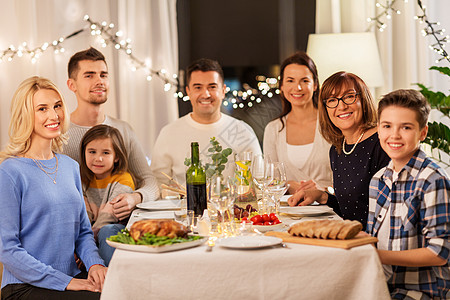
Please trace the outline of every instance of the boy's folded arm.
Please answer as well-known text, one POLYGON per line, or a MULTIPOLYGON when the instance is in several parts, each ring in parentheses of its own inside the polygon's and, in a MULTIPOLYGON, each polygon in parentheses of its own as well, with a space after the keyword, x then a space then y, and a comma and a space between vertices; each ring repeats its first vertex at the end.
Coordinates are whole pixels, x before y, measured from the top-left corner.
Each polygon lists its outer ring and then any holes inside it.
POLYGON ((406 250, 400 251, 378 250, 378 254, 380 258, 381 263, 387 265, 393 265, 409 267, 439 266, 445 265, 448 261, 439 256, 431 250, 427 248, 419 248, 417 249, 406 250))

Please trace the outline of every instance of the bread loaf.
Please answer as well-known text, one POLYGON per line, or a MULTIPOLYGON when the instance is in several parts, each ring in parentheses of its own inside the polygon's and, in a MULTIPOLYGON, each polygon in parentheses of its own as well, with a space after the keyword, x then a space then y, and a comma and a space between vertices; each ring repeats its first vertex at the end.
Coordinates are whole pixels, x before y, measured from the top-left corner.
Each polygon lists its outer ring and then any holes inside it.
POLYGON ((362 229, 362 224, 357 221, 343 220, 345 221, 337 220, 310 220, 297 223, 291 226, 288 231, 291 235, 303 237, 327 239, 350 239, 356 236, 362 229))
POLYGON ((185 237, 188 232, 187 227, 173 220, 164 220, 156 219, 150 220, 141 220, 136 222, 131 226, 129 231, 132 238, 136 241, 142 236, 146 233, 153 234, 157 236, 167 236, 171 238, 178 237, 185 237))

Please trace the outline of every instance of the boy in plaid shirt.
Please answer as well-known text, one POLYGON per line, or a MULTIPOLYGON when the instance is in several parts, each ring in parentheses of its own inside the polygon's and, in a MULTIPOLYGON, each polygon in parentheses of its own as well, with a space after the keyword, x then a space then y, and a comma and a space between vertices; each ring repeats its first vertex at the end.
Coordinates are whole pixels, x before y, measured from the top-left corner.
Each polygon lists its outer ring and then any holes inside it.
POLYGON ((378 107, 378 130, 381 146, 391 159, 389 165, 375 174, 370 183, 369 202, 369 211, 367 233, 377 237, 379 241, 377 245, 379 256, 384 268, 392 298, 397 299, 450 299, 450 270, 449 266, 450 232, 450 204, 449 200, 450 182, 448 175, 420 149, 419 144, 427 135, 427 121, 430 110, 428 102, 420 92, 413 90, 397 90, 384 96, 378 107))

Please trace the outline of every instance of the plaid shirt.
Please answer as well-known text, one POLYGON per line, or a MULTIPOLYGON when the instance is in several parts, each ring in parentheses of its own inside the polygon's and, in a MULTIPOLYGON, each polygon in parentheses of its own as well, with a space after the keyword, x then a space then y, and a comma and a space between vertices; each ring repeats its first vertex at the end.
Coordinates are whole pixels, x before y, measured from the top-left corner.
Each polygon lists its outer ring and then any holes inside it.
POLYGON ((390 221, 390 235, 388 249, 394 251, 422 248, 426 248, 447 261, 444 266, 422 267, 412 267, 392 266, 393 274, 388 280, 391 296, 396 299, 430 299, 450 299, 450 270, 448 261, 450 256, 450 204, 449 200, 450 182, 448 175, 423 152, 419 149, 400 172, 397 180, 393 183, 393 165, 392 161, 384 168, 378 171, 371 180, 369 195, 369 211, 368 222, 366 231, 373 236, 377 236, 379 228, 389 208, 391 214, 390 221))

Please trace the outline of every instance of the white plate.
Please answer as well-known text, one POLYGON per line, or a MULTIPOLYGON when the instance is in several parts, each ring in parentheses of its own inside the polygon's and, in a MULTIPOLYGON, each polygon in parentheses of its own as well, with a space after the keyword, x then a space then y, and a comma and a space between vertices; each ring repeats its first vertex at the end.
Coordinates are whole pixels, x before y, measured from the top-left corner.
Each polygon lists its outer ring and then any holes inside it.
POLYGON ((175 219, 174 211, 135 211, 137 212, 133 212, 132 216, 133 218, 144 219, 175 219))
POLYGON ((276 237, 266 236, 237 236, 235 237, 230 237, 217 240, 216 244, 222 247, 237 249, 251 249, 262 248, 277 245, 282 243, 282 239, 276 237))
MULTIPOLYGON (((293 195, 285 195, 280 198, 280 204, 286 206, 288 206, 288 199, 293 195)), ((311 205, 321 205, 318 202, 314 201, 311 205)))
POLYGON ((181 200, 158 200, 156 201, 151 201, 140 203, 136 205, 139 208, 149 210, 179 210, 181 207, 181 200))
POLYGON ((279 211, 282 213, 289 215, 296 216, 312 216, 319 215, 331 212, 334 211, 329 207, 325 205, 324 205, 322 206, 306 206, 284 207, 280 207, 279 211))
POLYGON ((198 246, 206 242, 207 238, 206 237, 201 239, 193 241, 180 243, 169 245, 158 246, 144 245, 133 245, 120 243, 107 240, 106 241, 110 246, 118 249, 130 251, 141 252, 159 253, 164 252, 174 251, 198 246))
POLYGON ((276 231, 282 229, 284 227, 284 223, 278 223, 280 224, 270 225, 252 225, 253 227, 254 228, 261 232, 274 231, 276 231))

